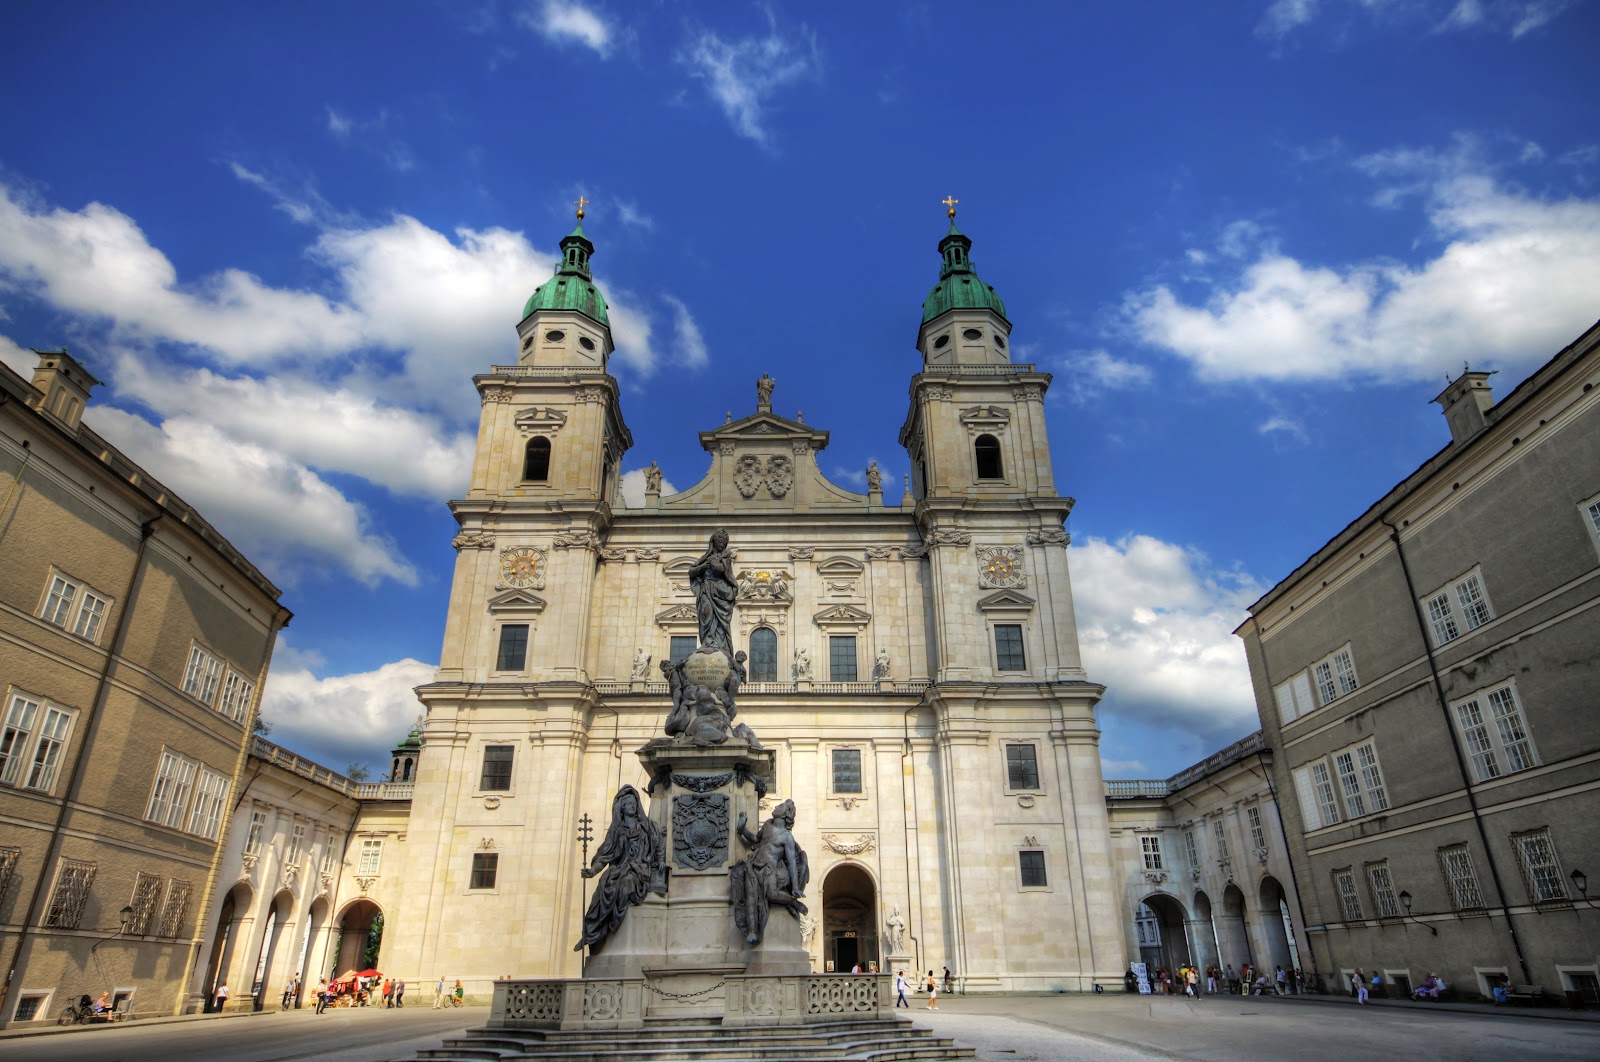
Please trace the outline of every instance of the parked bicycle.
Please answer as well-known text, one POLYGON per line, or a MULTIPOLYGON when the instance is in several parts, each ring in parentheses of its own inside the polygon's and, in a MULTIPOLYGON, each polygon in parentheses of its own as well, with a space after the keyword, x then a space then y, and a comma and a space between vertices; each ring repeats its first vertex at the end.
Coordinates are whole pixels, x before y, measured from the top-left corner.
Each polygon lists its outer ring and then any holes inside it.
POLYGON ((76 1005, 70 1004, 63 1009, 58 1018, 58 1025, 62 1026, 88 1023, 94 1021, 98 1016, 95 1012, 92 1001, 89 995, 83 994, 76 1005))

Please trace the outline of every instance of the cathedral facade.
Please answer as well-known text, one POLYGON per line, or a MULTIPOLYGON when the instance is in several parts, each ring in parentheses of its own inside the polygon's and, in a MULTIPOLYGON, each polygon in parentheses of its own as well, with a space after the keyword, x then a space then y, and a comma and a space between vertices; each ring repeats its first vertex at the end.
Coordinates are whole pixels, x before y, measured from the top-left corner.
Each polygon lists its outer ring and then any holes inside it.
POLYGON ((1051 376, 1010 360, 1004 302, 976 274, 952 215, 938 282, 923 306, 917 371, 899 438, 914 470, 905 496, 887 502, 875 467, 864 495, 830 482, 817 466, 828 432, 772 412, 772 378, 756 382, 753 412, 699 433, 711 465, 698 484, 666 496, 652 467, 642 509, 623 506, 620 465, 633 442, 608 360, 613 348, 606 304, 588 269, 593 247, 579 226, 563 240, 561 266, 525 305, 516 360, 474 377, 483 406, 470 490, 455 502, 457 559, 439 672, 418 694, 427 710, 408 817, 356 822, 351 849, 379 856, 339 889, 368 896, 385 910, 384 971, 407 977, 577 976, 584 891, 581 818, 602 820, 620 785, 647 785, 634 751, 659 734, 670 703, 661 665, 693 651, 697 626, 688 570, 721 528, 737 552, 733 639, 749 673, 739 695, 740 717, 776 755, 776 774, 761 808, 792 798, 812 870, 803 938, 817 972, 901 958, 917 970, 950 967, 968 990, 1085 989, 1124 970, 1125 945, 1093 709, 1102 692, 1080 663, 1064 523, 1073 503, 1054 484, 1042 401, 1051 376))

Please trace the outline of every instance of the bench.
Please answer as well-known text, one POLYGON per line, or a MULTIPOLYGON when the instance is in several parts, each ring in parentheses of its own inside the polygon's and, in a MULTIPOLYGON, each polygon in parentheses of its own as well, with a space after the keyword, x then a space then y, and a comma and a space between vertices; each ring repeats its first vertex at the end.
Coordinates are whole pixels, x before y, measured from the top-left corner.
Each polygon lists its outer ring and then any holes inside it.
POLYGON ((1542 987, 1538 985, 1525 985, 1511 984, 1509 988, 1508 997, 1511 1004, 1515 1005, 1519 1004, 1533 1006, 1539 1005, 1546 995, 1542 987))

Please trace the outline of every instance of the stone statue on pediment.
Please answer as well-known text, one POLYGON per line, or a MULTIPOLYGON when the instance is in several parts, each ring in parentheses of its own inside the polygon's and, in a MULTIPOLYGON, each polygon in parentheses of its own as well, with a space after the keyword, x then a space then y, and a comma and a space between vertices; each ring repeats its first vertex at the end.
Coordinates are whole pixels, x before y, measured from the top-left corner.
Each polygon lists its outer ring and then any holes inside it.
POLYGON ((764 372, 756 384, 758 395, 758 408, 762 410, 770 410, 771 398, 776 382, 771 376, 764 372))

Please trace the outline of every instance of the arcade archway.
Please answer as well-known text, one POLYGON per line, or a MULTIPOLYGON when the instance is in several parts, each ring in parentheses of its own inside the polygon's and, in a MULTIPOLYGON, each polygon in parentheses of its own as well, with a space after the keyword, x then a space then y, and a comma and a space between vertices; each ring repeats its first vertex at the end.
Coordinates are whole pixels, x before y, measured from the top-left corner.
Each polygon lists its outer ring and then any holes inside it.
POLYGON ((878 906, 875 885, 865 869, 857 865, 844 863, 830 871, 823 884, 823 958, 825 971, 847 972, 859 964, 864 971, 870 963, 882 963, 878 947, 876 910, 878 906))
POLYGON ((1269 874, 1261 882, 1259 892, 1260 921, 1266 954, 1263 964, 1271 966, 1281 966, 1291 973, 1299 964, 1285 892, 1279 882, 1269 874))
POLYGON ((371 900, 362 898, 354 901, 345 908, 339 918, 336 960, 329 976, 338 976, 351 970, 360 971, 369 967, 382 969, 378 964, 381 947, 383 928, 383 913, 380 907, 371 900))
POLYGON ((1135 934, 1139 950, 1139 961, 1144 962, 1152 973, 1160 967, 1175 973, 1178 967, 1192 962, 1185 931, 1187 915, 1182 903, 1172 896, 1164 894, 1152 894, 1139 903, 1135 915, 1135 934))
POLYGON ((247 917, 253 894, 250 885, 240 882, 227 894, 220 909, 202 988, 206 1010, 212 1009, 216 987, 227 979, 226 973, 233 959, 238 938, 242 935, 241 924, 247 917))

